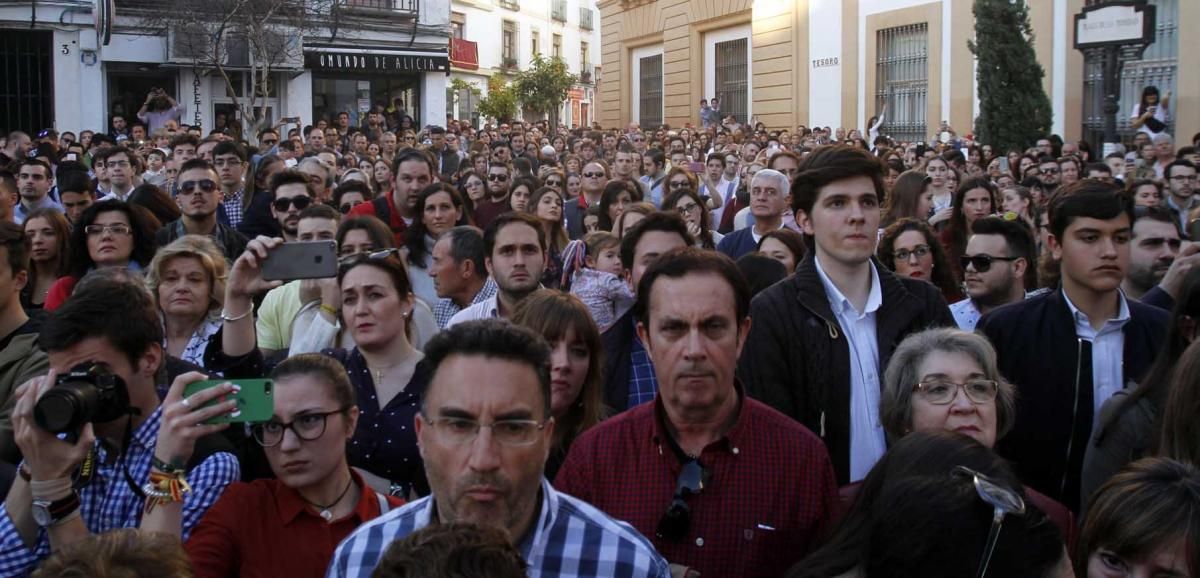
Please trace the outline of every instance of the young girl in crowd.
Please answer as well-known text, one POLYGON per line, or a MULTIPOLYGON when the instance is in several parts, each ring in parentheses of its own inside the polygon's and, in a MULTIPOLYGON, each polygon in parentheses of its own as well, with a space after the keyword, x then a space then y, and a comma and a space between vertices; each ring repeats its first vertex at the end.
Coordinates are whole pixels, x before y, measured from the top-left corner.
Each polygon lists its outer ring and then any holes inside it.
POLYGON ((583 240, 572 241, 564 252, 564 267, 561 288, 577 296, 588 308, 602 333, 632 306, 635 299, 632 289, 620 278, 621 267, 619 255, 619 239, 611 233, 598 231, 586 235, 583 240))

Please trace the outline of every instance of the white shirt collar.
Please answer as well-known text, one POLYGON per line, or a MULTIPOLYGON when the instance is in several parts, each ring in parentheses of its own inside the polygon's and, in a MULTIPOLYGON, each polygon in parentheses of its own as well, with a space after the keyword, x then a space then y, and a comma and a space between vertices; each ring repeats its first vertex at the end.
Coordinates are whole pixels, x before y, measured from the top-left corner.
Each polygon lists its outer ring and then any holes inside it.
MULTIPOLYGON (((1099 333, 1092 329, 1089 317, 1075 306, 1066 291, 1062 289, 1062 294, 1075 322, 1078 335, 1089 335, 1099 333)), ((1107 320, 1100 332, 1106 331, 1115 323, 1115 328, 1120 328, 1130 320, 1130 313, 1127 300, 1122 290, 1118 289, 1119 301, 1119 310, 1116 318, 1107 320)))
POLYGON ((818 256, 813 256, 817 271, 824 287, 831 306, 834 310, 853 310, 858 317, 877 312, 882 303, 882 291, 878 272, 873 262, 869 260, 871 283, 871 287, 864 311, 859 312, 837 287, 823 270, 818 256))

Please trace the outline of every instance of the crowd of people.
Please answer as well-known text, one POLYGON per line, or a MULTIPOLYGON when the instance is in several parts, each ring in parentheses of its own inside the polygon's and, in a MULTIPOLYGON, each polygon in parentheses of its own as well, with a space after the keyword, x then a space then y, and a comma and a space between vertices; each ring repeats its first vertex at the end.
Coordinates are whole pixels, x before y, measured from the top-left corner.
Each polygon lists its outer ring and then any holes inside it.
POLYGON ((862 130, 744 125, 703 101, 699 127, 553 128, 542 122, 395 126, 378 110, 353 127, 345 113, 301 127, 260 129, 254 136, 182 125, 168 115, 138 140, 109 131, 9 133, 0 146, 0 481, 0 576, 628 577, 1200 576, 1200 346, 1194 343, 1200 310, 1198 140, 1178 147, 1161 120, 1170 98, 1148 90, 1125 150, 1100 157, 1089 144, 1048 135, 1019 150, 1002 150, 945 128, 927 142, 896 142, 881 117, 862 130), (300 243, 335 245, 338 268, 281 279, 267 271, 277 250, 300 243), (268 387, 268 411, 254 420, 246 389, 268 387))

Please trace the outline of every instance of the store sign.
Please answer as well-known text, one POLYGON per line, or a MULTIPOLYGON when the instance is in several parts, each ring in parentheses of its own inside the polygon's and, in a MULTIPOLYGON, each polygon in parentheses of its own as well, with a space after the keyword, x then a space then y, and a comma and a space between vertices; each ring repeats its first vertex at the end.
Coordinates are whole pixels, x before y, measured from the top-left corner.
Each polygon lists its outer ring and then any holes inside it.
POLYGON ((1099 5, 1088 6, 1084 11, 1076 16, 1076 48, 1081 49, 1109 45, 1149 44, 1154 40, 1155 16, 1154 6, 1126 3, 1099 5))
POLYGON ((425 72, 449 70, 449 58, 444 55, 407 55, 336 52, 305 52, 305 67, 312 70, 343 72, 425 72))

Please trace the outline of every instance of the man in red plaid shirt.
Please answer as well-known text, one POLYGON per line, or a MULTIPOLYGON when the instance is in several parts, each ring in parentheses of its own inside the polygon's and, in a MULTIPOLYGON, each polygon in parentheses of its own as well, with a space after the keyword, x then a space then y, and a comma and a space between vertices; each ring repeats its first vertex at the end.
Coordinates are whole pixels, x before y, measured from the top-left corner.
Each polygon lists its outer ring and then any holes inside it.
POLYGON ((836 485, 832 464, 823 443, 801 424, 747 396, 735 377, 735 366, 749 330, 749 289, 733 261, 722 255, 689 247, 664 254, 648 268, 638 284, 638 333, 653 361, 660 389, 653 403, 642 404, 594 427, 574 442, 554 484, 559 490, 591 503, 612 516, 628 522, 648 538, 677 571, 698 572, 702 576, 778 576, 810 552, 835 509, 836 485))

